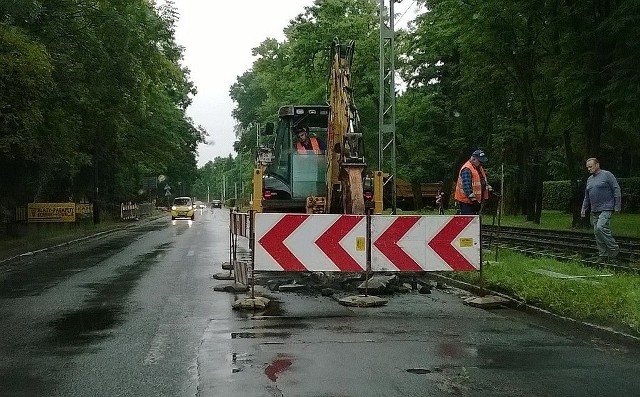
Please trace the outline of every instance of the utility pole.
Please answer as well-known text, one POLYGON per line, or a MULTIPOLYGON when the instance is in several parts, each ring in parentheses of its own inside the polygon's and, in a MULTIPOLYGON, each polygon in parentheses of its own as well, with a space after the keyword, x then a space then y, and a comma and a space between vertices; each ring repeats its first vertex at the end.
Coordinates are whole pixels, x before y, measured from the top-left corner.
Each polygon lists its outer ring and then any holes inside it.
POLYGON ((241 150, 238 154, 239 160, 240 172, 241 200, 245 199, 244 198, 244 172, 243 159, 242 152, 241 150))
POLYGON ((223 182, 222 199, 224 203, 226 200, 226 176, 227 175, 223 174, 223 182))
POLYGON ((389 175, 385 185, 391 182, 392 213, 396 214, 397 203, 396 198, 397 194, 396 145, 395 100, 395 65, 394 42, 395 33, 394 28, 394 3, 398 3, 402 0, 380 0, 380 8, 379 12, 380 18, 379 31, 380 35, 379 46, 379 140, 379 150, 378 169, 381 171, 387 169, 389 175), (385 2, 389 2, 389 8, 385 8, 385 2), (387 158, 384 157, 387 152, 387 158))
POLYGON ((260 144, 259 134, 259 130, 260 124, 258 123, 256 123, 256 148, 259 148, 260 144))

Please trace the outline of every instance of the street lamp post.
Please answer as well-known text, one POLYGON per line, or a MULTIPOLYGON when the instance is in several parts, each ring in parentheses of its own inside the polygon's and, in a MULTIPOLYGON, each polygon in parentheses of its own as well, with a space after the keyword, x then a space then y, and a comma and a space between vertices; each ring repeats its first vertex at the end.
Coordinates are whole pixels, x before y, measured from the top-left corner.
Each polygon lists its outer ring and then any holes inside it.
POLYGON ((256 148, 259 148, 260 143, 259 134, 259 130, 260 124, 258 123, 256 123, 256 148))
POLYGON ((242 151, 240 151, 239 154, 240 170, 239 175, 240 173, 240 184, 241 196, 241 200, 245 199, 244 198, 244 191, 245 193, 244 186, 244 166, 243 162, 242 151))
POLYGON ((223 178, 222 195, 222 199, 224 203, 226 200, 226 174, 223 174, 223 178))

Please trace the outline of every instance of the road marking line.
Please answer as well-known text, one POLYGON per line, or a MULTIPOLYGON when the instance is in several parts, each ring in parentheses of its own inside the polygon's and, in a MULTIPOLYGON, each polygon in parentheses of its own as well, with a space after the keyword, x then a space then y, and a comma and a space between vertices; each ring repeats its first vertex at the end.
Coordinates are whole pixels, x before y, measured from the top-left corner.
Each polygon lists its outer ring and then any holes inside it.
POLYGON ((144 365, 154 365, 164 358, 163 352, 166 348, 167 344, 166 342, 167 336, 161 333, 157 333, 154 337, 151 342, 151 346, 143 362, 144 365))

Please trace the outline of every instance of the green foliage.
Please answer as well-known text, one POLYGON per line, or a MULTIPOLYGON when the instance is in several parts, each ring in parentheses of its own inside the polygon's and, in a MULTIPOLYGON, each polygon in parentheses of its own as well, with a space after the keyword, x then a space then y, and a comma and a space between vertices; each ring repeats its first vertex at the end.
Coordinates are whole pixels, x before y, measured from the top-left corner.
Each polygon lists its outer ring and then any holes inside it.
MULTIPOLYGON (((543 206, 545 210, 569 210, 571 195, 571 187, 569 181, 545 181, 544 185, 543 206)), ((622 199, 622 209, 626 212, 637 213, 640 208, 640 178, 619 178, 617 179, 621 189, 622 199)))
POLYGON ((546 210, 568 210, 571 197, 571 187, 569 181, 545 181, 543 189, 544 192, 543 197, 543 208, 546 210))
POLYGON ((636 213, 640 212, 640 177, 636 178, 619 178, 617 179, 621 189, 622 197, 622 207, 623 211, 627 212, 636 213))
MULTIPOLYGON (((396 69, 407 87, 396 99, 396 137, 399 177, 414 182, 454 181, 459 167, 474 149, 483 147, 489 156, 488 172, 495 188, 497 177, 504 168, 508 213, 525 213, 529 221, 540 222, 542 208, 559 208, 554 202, 564 202, 569 189, 553 188, 553 198, 544 193, 543 180, 579 179, 582 174, 584 159, 596 155, 619 177, 635 176, 639 157, 634 148, 640 144, 640 127, 632 98, 640 97, 637 87, 640 74, 634 66, 640 62, 639 31, 635 28, 640 20, 639 2, 625 1, 548 2, 537 0, 462 2, 455 0, 417 1, 426 11, 396 36, 396 69)), ((234 113, 243 129, 255 122, 274 121, 275 110, 282 104, 316 102, 323 93, 326 70, 326 48, 334 35, 342 39, 356 39, 356 56, 354 62, 355 97, 363 120, 366 146, 370 157, 377 149, 378 22, 376 16, 377 1, 316 1, 286 27, 286 41, 265 40, 253 53, 259 57, 251 69, 232 87, 231 95, 238 105, 234 113)), ((632 197, 629 208, 636 208, 632 197)))
POLYGON ((246 200, 251 192, 251 179, 253 168, 253 158, 249 155, 239 155, 235 157, 230 156, 226 157, 216 157, 213 161, 209 161, 205 166, 199 169, 197 179, 194 185, 194 195, 205 201, 208 196, 210 200, 217 199, 227 199, 235 197, 237 188, 238 198, 246 200))
POLYGON ((20 28, 0 22, 0 90, 2 94, 0 98, 0 156, 7 159, 25 158, 30 160, 35 158, 40 151, 44 149, 37 133, 38 126, 42 124, 45 116, 43 107, 47 92, 51 89, 53 65, 45 47, 30 37, 20 28))
MULTIPOLYGON (((501 218, 501 224, 507 226, 547 229, 554 230, 572 230, 572 214, 565 211, 545 210, 542 215, 540 224, 535 224, 527 221, 525 217, 518 215, 503 215, 501 218)), ((640 214, 636 214, 622 212, 614 215, 611 224, 612 234, 615 236, 624 236, 640 238, 640 214)), ((482 218, 484 223, 489 223, 493 222, 492 217, 486 216, 482 218)), ((587 234, 592 234, 592 229, 581 229, 587 234)))
POLYGON ((230 96, 238 104, 232 113, 244 130, 255 123, 275 122, 278 107, 289 104, 321 104, 326 102, 330 45, 335 37, 344 44, 353 39, 356 43, 353 70, 353 88, 356 105, 364 104, 364 110, 360 112, 363 128, 367 131, 377 131, 377 112, 373 111, 371 104, 377 103, 378 49, 377 2, 372 0, 326 0, 317 1, 294 19, 284 30, 286 39, 281 43, 273 39, 267 39, 254 49, 252 54, 258 57, 251 69, 240 76, 230 89, 230 96))
POLYGON ((175 12, 171 2, 159 10, 146 0, 119 1, 109 0, 101 2, 33 2, 19 7, 13 3, 3 3, 0 9, 0 167, 13 170, 9 176, 0 180, 0 206, 21 205, 28 201, 93 199, 106 202, 130 199, 136 196, 145 176, 165 175, 174 183, 178 181, 188 189, 193 182, 196 168, 196 147, 204 138, 205 132, 194 125, 185 112, 195 91, 186 71, 179 65, 183 50, 174 41, 175 12))

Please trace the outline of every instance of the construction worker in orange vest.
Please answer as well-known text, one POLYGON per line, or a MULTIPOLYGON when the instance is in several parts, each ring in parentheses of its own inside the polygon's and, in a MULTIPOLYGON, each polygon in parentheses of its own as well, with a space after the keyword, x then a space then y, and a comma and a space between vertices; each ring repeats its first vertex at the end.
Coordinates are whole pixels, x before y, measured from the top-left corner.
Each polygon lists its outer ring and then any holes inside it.
POLYGON ((326 150, 326 144, 321 140, 315 137, 309 137, 309 132, 307 127, 298 127, 295 131, 298 141, 296 144, 296 148, 299 153, 307 153, 307 151, 312 151, 316 154, 321 154, 321 152, 326 150))
POLYGON ((493 189, 488 183, 486 173, 482 165, 488 160, 483 150, 475 150, 468 161, 460 168, 454 199, 459 203, 460 210, 460 214, 465 215, 476 215, 480 213, 481 206, 481 202, 489 198, 489 193, 493 189))

